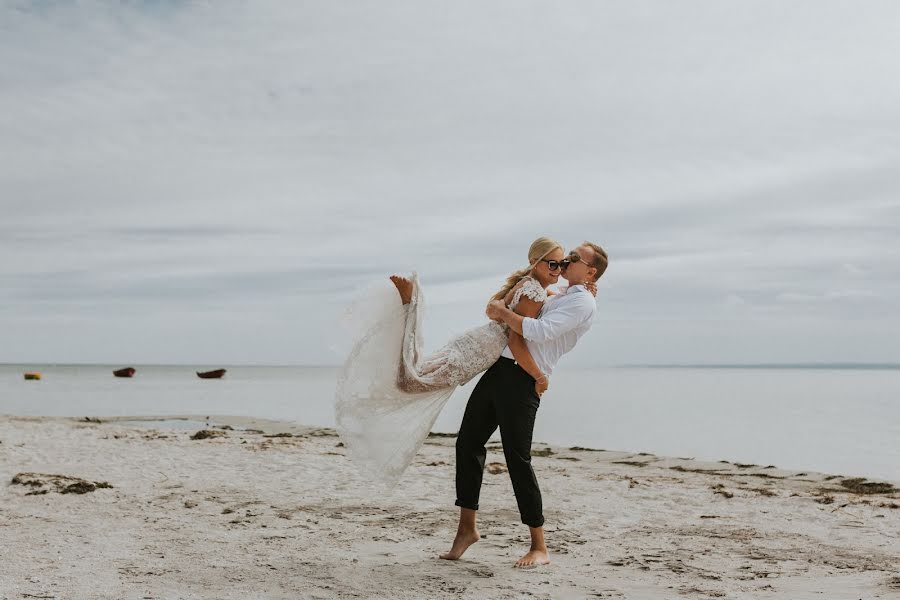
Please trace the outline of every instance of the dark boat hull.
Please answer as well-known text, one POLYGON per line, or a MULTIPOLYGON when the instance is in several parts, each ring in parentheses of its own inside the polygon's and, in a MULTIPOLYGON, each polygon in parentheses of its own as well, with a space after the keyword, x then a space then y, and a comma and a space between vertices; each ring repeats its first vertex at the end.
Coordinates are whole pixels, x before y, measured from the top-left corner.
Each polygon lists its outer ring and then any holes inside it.
POLYGON ((131 378, 136 373, 136 369, 129 367, 113 371, 114 377, 127 378, 131 378))
POLYGON ((224 368, 211 371, 203 372, 197 372, 197 376, 203 379, 218 379, 223 377, 226 372, 224 368))

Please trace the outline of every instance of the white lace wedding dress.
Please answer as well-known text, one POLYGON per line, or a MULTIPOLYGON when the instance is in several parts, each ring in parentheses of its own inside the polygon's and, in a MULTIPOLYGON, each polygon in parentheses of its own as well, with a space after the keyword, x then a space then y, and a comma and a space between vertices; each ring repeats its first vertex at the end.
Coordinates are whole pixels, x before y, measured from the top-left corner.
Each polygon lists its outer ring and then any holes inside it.
MULTIPOLYGON (((394 487, 420 448, 440 412, 456 388, 487 369, 496 361, 507 344, 508 328, 493 321, 462 333, 430 356, 422 357, 422 325, 424 302, 417 275, 410 277, 413 285, 412 302, 403 306, 394 285, 390 285, 390 296, 383 290, 374 291, 348 316, 356 321, 359 334, 346 362, 338 375, 335 400, 336 425, 350 458, 370 480, 385 488, 394 487)), ((523 296, 543 303, 548 296, 537 280, 527 277, 515 290, 508 306, 513 310, 523 296)))

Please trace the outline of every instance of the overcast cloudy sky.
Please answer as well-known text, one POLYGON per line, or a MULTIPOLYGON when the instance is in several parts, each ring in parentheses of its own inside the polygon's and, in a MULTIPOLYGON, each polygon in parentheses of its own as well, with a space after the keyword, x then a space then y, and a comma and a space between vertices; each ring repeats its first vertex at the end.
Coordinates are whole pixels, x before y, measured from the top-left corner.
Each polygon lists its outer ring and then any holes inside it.
POLYGON ((523 265, 532 238, 550 234, 569 246, 589 238, 607 247, 612 263, 599 289, 599 319, 568 365, 722 362, 900 361, 900 6, 895 2, 768 1, 398 2, 89 2, 0 0, 0 362, 227 363, 338 364, 345 349, 334 331, 353 293, 394 271, 419 270, 432 308, 425 326, 428 347, 482 321, 482 305, 508 272, 523 265))

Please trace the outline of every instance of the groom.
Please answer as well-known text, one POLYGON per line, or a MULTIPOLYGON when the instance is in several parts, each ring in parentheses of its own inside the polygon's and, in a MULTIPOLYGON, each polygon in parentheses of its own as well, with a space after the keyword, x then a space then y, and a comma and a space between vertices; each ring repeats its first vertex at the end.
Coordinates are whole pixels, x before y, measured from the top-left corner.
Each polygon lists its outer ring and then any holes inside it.
MULTIPOLYGON (((535 388, 535 380, 513 360, 508 346, 495 364, 485 372, 470 396, 457 438, 456 449, 456 505, 461 508, 458 530, 450 552, 441 555, 442 559, 457 560, 480 536, 475 525, 488 439, 499 426, 507 465, 522 520, 531 530, 531 549, 515 563, 517 567, 533 567, 551 562, 544 539, 541 493, 531 465, 530 453, 534 423, 540 400, 535 388)), ((494 301, 487 307, 488 318, 506 323, 512 331, 524 337, 529 351, 542 372, 549 376, 560 358, 574 347, 580 337, 590 329, 596 309, 594 296, 585 289, 586 282, 596 282, 605 271, 608 261, 605 251, 596 244, 585 242, 569 254, 563 273, 570 287, 546 300, 539 319, 523 317, 506 308, 502 301, 494 301)))

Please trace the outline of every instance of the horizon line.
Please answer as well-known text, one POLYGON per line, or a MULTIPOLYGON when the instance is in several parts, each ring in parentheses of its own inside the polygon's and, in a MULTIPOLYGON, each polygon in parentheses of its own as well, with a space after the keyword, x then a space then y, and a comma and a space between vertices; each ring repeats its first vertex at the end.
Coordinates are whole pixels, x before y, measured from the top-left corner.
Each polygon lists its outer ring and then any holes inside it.
POLYGON ((664 363, 630 364, 617 365, 621 368, 669 368, 674 369, 685 368, 717 368, 724 369, 731 368, 762 369, 869 369, 900 369, 900 363, 894 362, 864 362, 842 361, 815 361, 811 362, 772 362, 750 363, 664 363))
MULTIPOLYGON (((715 369, 833 369, 886 370, 900 369, 900 362, 809 361, 811 362, 758 362, 736 363, 631 363, 582 367, 573 367, 572 370, 581 370, 595 368, 646 368, 679 369, 702 368, 715 369)), ((92 362, 0 362, 1 367, 30 366, 63 367, 114 367, 123 365, 128 366, 159 367, 191 367, 278 368, 338 368, 342 364, 334 363, 323 364, 281 363, 147 363, 136 362, 132 363, 92 362)))

